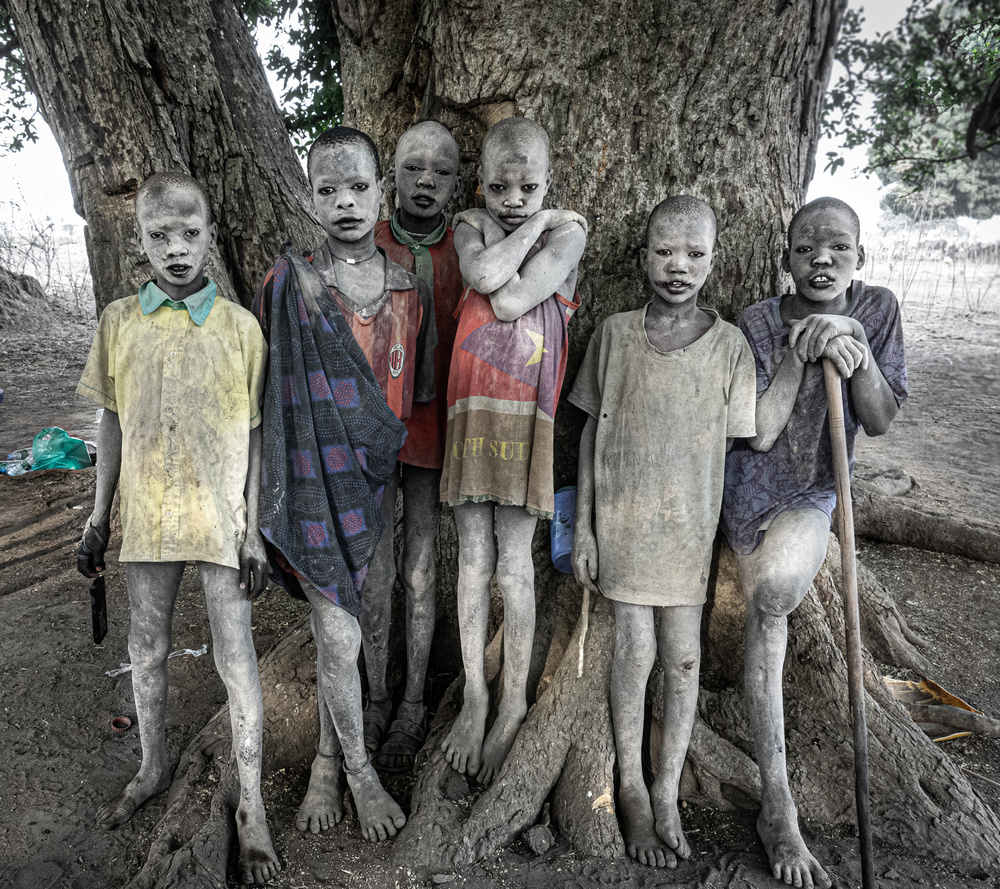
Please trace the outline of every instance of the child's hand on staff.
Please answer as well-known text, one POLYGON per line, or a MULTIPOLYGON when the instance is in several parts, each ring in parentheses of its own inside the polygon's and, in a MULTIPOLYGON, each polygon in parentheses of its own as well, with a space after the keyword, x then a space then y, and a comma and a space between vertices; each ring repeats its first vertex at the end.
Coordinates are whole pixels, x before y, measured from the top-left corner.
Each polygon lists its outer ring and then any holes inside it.
POLYGON ((840 335, 829 340, 822 354, 822 358, 831 360, 842 378, 847 379, 851 377, 857 369, 868 369, 870 354, 868 348, 850 336, 840 335))
POLYGON ((822 357, 830 340, 838 336, 848 336, 863 342, 865 335, 860 323, 853 319, 843 315, 813 314, 792 324, 789 336, 789 347, 794 349, 802 361, 814 362, 822 357))
POLYGON ((596 538, 590 529, 577 526, 575 530, 574 542, 571 559, 575 577, 580 584, 594 593, 599 592, 596 582, 598 575, 598 548, 596 538))

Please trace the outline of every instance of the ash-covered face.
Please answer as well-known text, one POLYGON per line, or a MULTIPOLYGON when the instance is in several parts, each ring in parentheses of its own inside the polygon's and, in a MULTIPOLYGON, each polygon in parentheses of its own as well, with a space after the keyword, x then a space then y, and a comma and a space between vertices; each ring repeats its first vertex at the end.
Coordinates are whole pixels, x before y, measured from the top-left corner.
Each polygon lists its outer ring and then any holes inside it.
POLYGON ((423 126, 419 124, 400 137, 395 157, 395 182, 404 229, 408 217, 430 220, 439 217, 460 186, 460 160, 458 146, 443 126, 423 126))
POLYGON ((167 188, 161 195, 143 197, 136 208, 136 233, 140 248, 149 260, 156 274, 156 285, 171 299, 178 301, 197 292, 202 286, 204 268, 217 238, 217 225, 210 220, 210 213, 203 197, 196 189, 181 186, 167 188))
POLYGON ((854 222, 847 213, 835 208, 824 207, 805 214, 789 232, 789 245, 783 256, 783 266, 792 276, 797 293, 805 299, 819 303, 833 302, 844 296, 855 272, 864 266, 864 248, 859 245, 854 222))
POLYGON ((496 146, 484 151, 480 173, 480 184, 488 213, 506 232, 512 232, 541 209, 551 181, 548 153, 543 143, 537 139, 530 139, 517 146, 496 146))
POLYGON ((648 242, 640 252, 640 258, 654 293, 669 304, 678 305, 696 297, 714 266, 715 229, 711 221, 704 217, 661 214, 650 224, 648 242))
POLYGON ((383 198, 385 179, 377 180, 374 159, 366 148, 357 144, 348 143, 320 148, 311 159, 309 172, 311 181, 314 211, 327 234, 333 239, 349 243, 358 241, 372 231, 378 218, 383 198))

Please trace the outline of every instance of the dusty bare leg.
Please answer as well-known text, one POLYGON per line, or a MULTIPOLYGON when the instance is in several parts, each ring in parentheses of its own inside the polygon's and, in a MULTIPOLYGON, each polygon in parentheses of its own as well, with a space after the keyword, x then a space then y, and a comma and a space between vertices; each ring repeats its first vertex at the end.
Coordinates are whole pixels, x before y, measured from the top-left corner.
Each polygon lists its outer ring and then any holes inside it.
POLYGON ((392 703, 386 682, 388 654, 388 642, 391 614, 391 595, 396 573, 394 554, 395 505, 399 479, 398 467, 385 485, 381 510, 384 528, 369 567, 362 594, 362 609, 359 618, 369 693, 364 719, 365 747, 369 755, 373 755, 378 748, 391 715, 392 703))
POLYGON ((239 587, 239 573, 237 569, 200 561, 198 566, 205 594, 213 641, 215 664, 226 687, 230 709, 234 751, 240 780, 240 801, 235 815, 240 846, 239 867, 241 881, 245 884, 263 885, 278 875, 281 864, 274 849, 267 824, 260 786, 263 717, 261 688, 251 630, 251 604, 239 587))
POLYGON ((485 785, 490 783, 505 761, 527 712, 526 687, 535 627, 535 593, 531 542, 537 519, 523 508, 497 505, 495 515, 498 551, 497 570, 498 585, 504 600, 504 690, 496 719, 483 745, 482 766, 476 778, 485 785))
MULTIPOLYGON (((312 766, 307 791, 296 816, 296 829, 316 834, 332 827, 344 818, 343 796, 346 788, 341 747, 327 702, 331 691, 327 687, 326 671, 319 670, 317 674, 317 694, 320 726, 320 739, 312 766)), ((316 638, 315 611, 312 612, 311 621, 314 638, 316 638)))
POLYGON ((788 786, 783 711, 782 670, 787 642, 787 615, 800 604, 824 559, 829 535, 829 520, 822 511, 811 509, 785 511, 774 520, 753 554, 737 556, 747 604, 746 633, 745 694, 762 783, 762 807, 757 826, 775 878, 797 887, 830 887, 830 878, 804 845, 798 825, 797 811, 788 786))
POLYGON ((441 510, 439 495, 441 471, 401 464, 402 481, 404 545, 402 557, 402 574, 406 597, 406 626, 407 672, 403 699, 397 710, 396 721, 391 724, 386 739, 391 749, 384 743, 377 760, 378 765, 394 770, 411 768, 421 745, 412 726, 423 726, 425 716, 423 697, 436 618, 436 580, 435 547, 441 510), (410 723, 410 734, 397 728, 405 728, 410 723))
POLYGON ((658 650, 663 673, 663 701, 664 723, 658 772, 649 793, 656 824, 656 832, 677 857, 690 858, 691 850, 683 832, 677 806, 679 784, 697 708, 699 681, 701 616, 703 606, 660 607, 657 634, 658 650))
POLYGON ((473 775, 479 773, 489 700, 484 671, 484 654, 489 616, 491 578, 495 569, 497 556, 493 527, 495 505, 491 502, 477 503, 468 502, 456 506, 454 510, 459 536, 459 573, 457 595, 458 613, 465 679, 463 707, 442 745, 448 761, 456 771, 473 775))
POLYGON ((656 657, 656 642, 653 607, 615 602, 615 647, 611 673, 610 700, 620 778, 618 807, 623 837, 628 854, 640 863, 655 867, 676 866, 676 857, 657 833, 655 819, 642 770, 641 757, 646 685, 656 657))
MULTIPOLYGON (((363 718, 360 677, 357 667, 357 659, 361 646, 361 632, 358 620, 331 602, 309 584, 303 584, 306 594, 313 608, 313 625, 318 655, 318 670, 324 673, 323 692, 343 753, 343 770, 352 792, 363 836, 370 841, 381 840, 394 835, 405 823, 405 817, 401 809, 383 788, 369 760, 364 744, 363 718)), ((328 791, 332 797, 336 790, 328 785, 328 791)))
POLYGON ((130 606, 129 652, 132 665, 132 681, 142 745, 142 761, 138 772, 118 796, 98 808, 96 819, 98 825, 106 829, 113 829, 130 819, 136 810, 152 797, 167 789, 171 780, 165 743, 165 727, 167 696, 167 658, 170 648, 173 609, 184 566, 182 562, 151 563, 147 562, 126 563, 126 575, 130 606))

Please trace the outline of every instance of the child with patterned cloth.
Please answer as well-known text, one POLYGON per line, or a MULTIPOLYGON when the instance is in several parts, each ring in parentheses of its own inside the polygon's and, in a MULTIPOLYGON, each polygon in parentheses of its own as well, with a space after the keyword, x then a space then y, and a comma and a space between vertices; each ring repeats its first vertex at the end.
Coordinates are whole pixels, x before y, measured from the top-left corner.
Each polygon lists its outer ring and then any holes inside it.
POLYGON ((435 399, 427 403, 416 403, 406 424, 408 435, 399 457, 403 503, 403 549, 400 561, 406 598, 406 635, 407 669, 403 698, 375 759, 376 767, 390 771, 410 770, 426 736, 423 696, 435 623, 435 546, 441 510, 439 491, 447 421, 447 379, 457 324, 455 314, 463 289, 452 229, 446 225, 443 211, 461 186, 459 148, 448 130, 436 121, 424 121, 408 129, 400 138, 395 152, 395 184, 399 205, 390 220, 375 224, 375 242, 393 261, 425 282, 431 292, 438 338, 434 356, 435 399))
POLYGON ((698 294, 715 262, 716 216, 703 201, 679 195, 660 202, 650 214, 641 260, 655 296, 643 309, 611 315, 595 330, 569 400, 590 414, 581 438, 573 562, 578 582, 614 601, 616 636, 611 678, 611 708, 620 773, 618 808, 627 853, 641 863, 662 868, 691 855, 676 808, 679 783, 697 707, 701 620, 722 498, 726 449, 732 439, 754 435, 754 373, 752 356, 743 335, 714 312, 697 306, 698 294), (641 753, 646 687, 658 650, 663 672, 663 732, 658 773, 649 791, 644 782, 641 753))
POLYGON ((737 558, 747 604, 745 678, 746 699, 762 783, 762 809, 757 824, 774 876, 792 886, 830 886, 831 880, 806 847, 800 833, 785 766, 782 673, 787 637, 787 615, 800 604, 824 559, 836 497, 822 359, 831 358, 844 380, 845 424, 851 466, 854 440, 859 427, 871 436, 885 433, 907 394, 901 318, 897 300, 889 290, 851 281, 855 270, 865 266, 858 216, 848 204, 834 198, 821 198, 803 206, 792 218, 782 264, 791 273, 796 291, 764 300, 745 309, 738 323, 753 349, 757 378, 756 437, 736 445, 727 458, 722 526, 737 558))
POLYGON ((267 275, 253 308, 269 338, 271 354, 264 406, 265 429, 260 523, 275 564, 289 590, 300 589, 312 606, 312 625, 317 644, 320 739, 309 785, 296 819, 298 829, 318 833, 343 819, 343 777, 351 787, 364 837, 382 841, 405 824, 403 812, 383 788, 371 764, 366 728, 377 718, 384 726, 390 701, 385 679, 390 593, 395 573, 392 532, 397 484, 396 461, 413 404, 434 398, 433 355, 437 335, 427 285, 395 264, 375 245, 373 232, 385 189, 376 146, 366 134, 348 127, 335 127, 316 138, 306 159, 315 211, 328 237, 308 258, 286 254, 267 275), (363 712, 357 657, 363 644, 369 679, 369 709, 363 712))
POLYGON ((184 173, 161 173, 142 183, 135 200, 137 238, 156 275, 133 296, 114 301, 104 311, 77 391, 105 407, 98 434, 96 504, 77 554, 79 571, 94 578, 103 570, 114 493, 120 478, 122 543, 119 559, 125 565, 131 617, 129 640, 133 688, 142 744, 142 761, 138 772, 119 796, 100 808, 97 821, 106 829, 119 826, 150 798, 168 788, 172 779, 164 740, 172 612, 186 561, 196 561, 206 599, 217 668, 226 686, 231 713, 234 754, 241 780, 236 822, 240 845, 239 869, 242 882, 264 884, 281 870, 267 827, 261 793, 262 698, 251 631, 251 599, 264 589, 266 558, 257 523, 261 444, 260 403, 267 349, 257 324, 246 309, 216 297, 216 285, 202 275, 217 236, 207 195, 199 183, 184 173))
POLYGON ((440 497, 454 507, 459 536, 458 610, 466 679, 463 707, 442 746, 454 769, 488 784, 504 762, 527 712, 526 684, 534 631, 535 609, 531 542, 537 517, 553 515, 552 455, 554 415, 565 371, 568 320, 579 304, 575 292, 578 265, 586 242, 586 220, 570 210, 540 209, 551 181, 548 135, 538 124, 523 118, 510 118, 493 125, 484 137, 479 179, 487 210, 468 210, 455 218, 455 244, 466 284, 448 384, 448 427, 440 497), (489 588, 494 569, 504 601, 504 693, 494 725, 483 742, 489 701, 484 674, 484 652, 489 614, 489 588))

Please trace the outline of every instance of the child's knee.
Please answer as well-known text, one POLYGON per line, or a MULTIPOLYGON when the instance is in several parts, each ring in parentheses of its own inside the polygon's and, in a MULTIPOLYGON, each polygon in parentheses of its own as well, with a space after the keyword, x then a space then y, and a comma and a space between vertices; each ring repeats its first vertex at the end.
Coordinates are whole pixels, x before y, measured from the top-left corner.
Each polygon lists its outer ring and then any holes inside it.
POLYGON ((427 550, 418 550, 414 553, 409 547, 404 553, 402 568, 402 579, 408 594, 418 601, 423 600, 428 592, 432 591, 436 578, 436 568, 433 547, 428 547, 427 550))
POLYGON ((808 590, 812 578, 806 578, 798 570, 787 570, 788 566, 781 564, 775 564, 766 567, 759 575, 750 595, 751 604, 764 614, 774 618, 785 618, 798 606, 808 590))
POLYGON ((682 682, 688 683, 692 681, 697 682, 700 668, 700 651, 696 648, 688 648, 673 653, 663 664, 664 671, 674 678, 682 682))
POLYGON ((534 603, 534 572, 530 560, 527 564, 514 560, 501 559, 498 562, 496 573, 498 586, 505 603, 520 601, 528 598, 534 603))
POLYGON ((488 578, 493 574, 497 564, 496 550, 488 542, 480 541, 470 543, 463 540, 460 547, 459 560, 459 570, 465 573, 488 578))
POLYGON ((313 609, 313 630, 321 666, 326 664, 336 669, 341 669, 346 665, 356 664, 361 648, 362 635, 359 620, 336 606, 330 605, 324 609, 325 613, 318 613, 316 608, 313 609))
POLYGON ((622 632, 620 628, 616 628, 614 663, 616 669, 624 668, 634 672, 644 677, 648 676, 654 666, 656 655, 656 643, 655 636, 651 631, 637 630, 622 632))
POLYGON ((138 631, 134 628, 129 632, 128 643, 129 656, 133 667, 149 669, 165 665, 169 652, 170 640, 164 633, 138 631))

